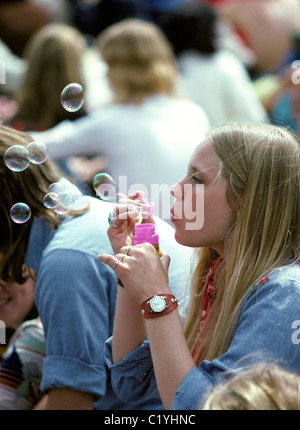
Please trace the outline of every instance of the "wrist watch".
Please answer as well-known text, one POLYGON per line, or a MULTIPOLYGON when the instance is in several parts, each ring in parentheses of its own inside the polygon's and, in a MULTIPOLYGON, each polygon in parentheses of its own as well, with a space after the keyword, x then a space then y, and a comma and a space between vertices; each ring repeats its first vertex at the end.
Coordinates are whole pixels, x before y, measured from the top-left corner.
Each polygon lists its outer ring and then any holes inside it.
POLYGON ((168 313, 178 307, 178 303, 176 297, 171 294, 157 294, 145 300, 141 305, 141 313, 147 318, 154 318, 168 313))

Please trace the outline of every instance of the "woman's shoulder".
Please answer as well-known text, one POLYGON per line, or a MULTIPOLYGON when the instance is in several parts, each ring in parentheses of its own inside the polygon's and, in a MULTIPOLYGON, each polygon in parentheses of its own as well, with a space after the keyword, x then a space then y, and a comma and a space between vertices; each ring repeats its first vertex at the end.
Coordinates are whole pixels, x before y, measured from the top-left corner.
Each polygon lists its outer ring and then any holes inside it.
POLYGON ((300 300, 300 263, 288 263, 272 270, 264 276, 257 282, 252 286, 246 298, 249 299, 253 294, 257 293, 261 296, 269 295, 284 295, 289 294, 290 296, 294 294, 300 300))
POLYGON ((269 274, 265 277, 270 279, 270 281, 274 283, 286 285, 287 281, 291 282, 300 287, 300 263, 288 263, 286 264, 281 266, 275 269, 271 270, 269 274))

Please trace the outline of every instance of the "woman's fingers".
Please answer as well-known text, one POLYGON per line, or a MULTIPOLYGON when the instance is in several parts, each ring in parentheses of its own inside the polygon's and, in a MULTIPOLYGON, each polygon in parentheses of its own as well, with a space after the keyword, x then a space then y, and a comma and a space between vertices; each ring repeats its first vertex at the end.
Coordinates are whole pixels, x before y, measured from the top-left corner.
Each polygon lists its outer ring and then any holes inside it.
POLYGON ((117 257, 110 254, 102 254, 98 255, 98 260, 106 264, 112 268, 112 269, 116 270, 119 263, 120 265, 121 261, 121 260, 117 258, 117 257))

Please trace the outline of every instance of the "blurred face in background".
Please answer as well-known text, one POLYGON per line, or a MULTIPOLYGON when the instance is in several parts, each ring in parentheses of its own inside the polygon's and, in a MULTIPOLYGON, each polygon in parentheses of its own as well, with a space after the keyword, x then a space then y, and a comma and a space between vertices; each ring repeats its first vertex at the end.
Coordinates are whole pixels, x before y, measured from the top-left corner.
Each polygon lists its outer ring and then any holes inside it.
MULTIPOLYGON (((35 287, 36 285, 35 276, 29 278, 24 284, 20 284, 12 282, 10 283, 5 282, 0 279, 0 320, 4 322, 6 327, 9 327, 15 329, 26 319, 26 317, 32 309, 34 305, 35 287)), ((33 276, 35 274, 31 272, 33 276)))

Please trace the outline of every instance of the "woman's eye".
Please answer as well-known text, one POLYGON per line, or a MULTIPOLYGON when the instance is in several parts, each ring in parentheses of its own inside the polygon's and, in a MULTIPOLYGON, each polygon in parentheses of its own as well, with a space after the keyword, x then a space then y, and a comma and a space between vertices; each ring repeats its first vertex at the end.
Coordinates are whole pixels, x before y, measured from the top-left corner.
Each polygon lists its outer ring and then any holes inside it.
POLYGON ((199 183, 203 183, 202 178, 197 175, 192 175, 191 177, 195 182, 199 183))

